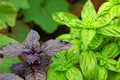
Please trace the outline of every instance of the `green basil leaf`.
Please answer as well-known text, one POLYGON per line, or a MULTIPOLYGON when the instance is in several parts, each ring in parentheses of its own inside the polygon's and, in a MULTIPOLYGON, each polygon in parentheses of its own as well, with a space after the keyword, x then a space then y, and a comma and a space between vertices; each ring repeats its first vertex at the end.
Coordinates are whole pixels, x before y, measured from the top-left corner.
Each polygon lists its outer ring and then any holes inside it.
POLYGON ((119 57, 117 64, 117 69, 120 69, 120 59, 119 57))
POLYGON ((108 73, 107 69, 102 66, 99 66, 99 64, 97 68, 98 72, 97 70, 97 76, 96 80, 107 80, 108 74, 108 73))
POLYGON ((118 27, 114 25, 109 25, 104 27, 103 27, 99 29, 98 30, 99 33, 104 35, 107 36, 120 37, 120 27, 118 27))
POLYGON ((80 52, 79 46, 75 45, 73 45, 68 51, 66 54, 67 62, 68 63, 76 64, 78 61, 79 56, 80 52))
POLYGON ((72 39, 72 38, 70 34, 63 34, 59 36, 55 39, 61 40, 68 41, 72 39))
POLYGON ((67 27, 77 28, 81 28, 83 26, 82 23, 81 19, 80 21, 78 17, 72 14, 64 12, 57 12, 52 14, 54 20, 59 23, 65 25, 69 26, 67 27))
POLYGON ((109 10, 111 6, 111 3, 109 2, 104 2, 100 7, 97 13, 97 19, 93 24, 94 27, 99 28, 100 28, 108 24, 108 22, 106 20, 107 16, 105 15, 107 15, 109 10))
POLYGON ((53 63, 51 64, 52 68, 53 66, 55 70, 58 71, 67 71, 65 70, 69 69, 69 67, 73 66, 73 62, 72 64, 70 60, 67 60, 66 56, 65 56, 68 51, 66 50, 64 50, 57 53, 57 54, 52 57, 53 63))
POLYGON ((70 40, 69 42, 80 47, 81 45, 81 41, 77 39, 72 39, 74 40, 70 40))
POLYGON ((119 12, 120 14, 120 4, 118 5, 116 5, 111 8, 109 12, 109 15, 107 20, 110 20, 107 22, 109 22, 114 18, 117 16, 120 16, 119 12))
POLYGON ((91 30, 83 29, 81 32, 81 36, 84 48, 85 49, 87 49, 88 46, 92 40, 95 36, 96 32, 95 30, 91 30))
POLYGON ((109 71, 108 79, 106 80, 120 80, 120 73, 112 71, 109 71))
POLYGON ((88 0, 83 7, 81 14, 82 20, 83 21, 86 23, 90 23, 94 21, 96 18, 96 12, 94 6, 90 0, 88 0))
POLYGON ((106 21, 104 22, 109 23, 116 15, 116 8, 114 8, 115 4, 114 6, 111 2, 106 2, 99 8, 98 13, 98 17, 97 15, 98 21, 101 20, 106 21))
POLYGON ((116 3, 112 2, 105 2, 100 8, 98 11, 97 21, 97 25, 98 25, 100 26, 98 27, 103 26, 109 23, 116 17, 120 15, 120 13, 119 15, 120 11, 119 8, 120 10, 120 5, 115 2, 116 3), (99 25, 99 21, 101 23, 101 20, 103 24, 100 24, 99 25))
POLYGON ((95 80, 95 79, 97 72, 97 62, 96 57, 94 53, 95 52, 93 52, 89 50, 90 51, 83 51, 80 55, 80 61, 79 61, 80 63, 80 67, 85 78, 85 80, 95 80))
POLYGON ((72 67, 66 71, 66 76, 68 80, 84 80, 81 72, 78 68, 74 67, 72 67))
POLYGON ((50 67, 47 73, 47 80, 67 80, 65 76, 65 72, 59 71, 55 71, 54 68, 50 67))
POLYGON ((102 60, 101 58, 100 65, 105 65, 103 66, 109 70, 117 72, 120 72, 120 69, 117 69, 117 61, 113 59, 111 59, 103 58, 102 60))
POLYGON ((52 57, 53 63, 50 65, 55 68, 56 71, 66 71, 68 68, 69 67, 64 65, 67 65, 67 60, 65 56, 65 54, 68 52, 66 51, 63 51, 59 52, 55 55, 52 57))
POLYGON ((94 49, 98 48, 101 44, 103 40, 103 36, 101 35, 95 35, 95 37, 94 37, 89 45, 90 49, 94 49))
POLYGON ((109 44, 104 47, 101 53, 101 55, 107 58, 115 58, 120 52, 120 51, 119 47, 117 43, 114 42, 109 44))
POLYGON ((100 7, 97 13, 97 17, 102 17, 102 16, 107 14, 107 13, 110 9, 112 5, 112 3, 110 2, 104 2, 100 7))
POLYGON ((74 39, 80 39, 81 38, 80 31, 83 29, 77 29, 73 28, 75 29, 71 28, 70 33, 70 34, 73 40, 74 39))

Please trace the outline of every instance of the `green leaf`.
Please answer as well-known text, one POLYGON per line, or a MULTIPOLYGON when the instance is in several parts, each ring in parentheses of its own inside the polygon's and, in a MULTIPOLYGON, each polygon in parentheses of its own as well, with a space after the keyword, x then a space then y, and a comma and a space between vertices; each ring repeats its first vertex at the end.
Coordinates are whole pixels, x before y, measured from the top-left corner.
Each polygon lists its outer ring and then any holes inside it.
POLYGON ((120 11, 119 8, 120 10, 120 4, 117 4, 117 2, 105 2, 100 8, 98 11, 98 16, 97 17, 98 21, 97 22, 101 20, 102 20, 107 24, 111 22, 114 18, 119 16, 120 14, 119 15, 120 11))
POLYGON ((97 62, 96 57, 94 53, 95 52, 93 52, 89 50, 90 51, 83 51, 80 56, 80 62, 79 60, 80 64, 80 67, 85 78, 85 80, 95 80, 96 75, 97 71, 97 62))
POLYGON ((69 41, 67 42, 69 42, 80 47, 81 45, 81 41, 78 39, 74 39, 69 41))
POLYGON ((28 2, 30 6, 30 8, 25 10, 24 11, 25 20, 28 22, 30 21, 34 21, 35 23, 36 24, 40 26, 40 28, 42 28, 45 32, 50 33, 51 33, 57 29, 57 25, 59 25, 53 21, 51 16, 52 14, 52 13, 60 11, 68 11, 68 6, 67 2, 64 1, 66 0, 55 0, 57 1, 49 0, 35 0, 37 1, 32 0, 28 0, 28 2))
POLYGON ((107 20, 110 20, 108 22, 115 18, 116 17, 120 16, 119 12, 120 14, 120 4, 118 5, 113 6, 109 12, 109 16, 107 20))
POLYGON ((11 28, 11 34, 10 32, 11 37, 18 41, 18 42, 22 43, 25 39, 29 31, 30 31, 29 26, 28 26, 24 23, 21 21, 17 21, 15 27, 11 28))
POLYGON ((100 65, 102 65, 103 66, 104 64, 104 67, 108 69, 109 70, 117 72, 120 72, 120 69, 117 69, 117 61, 113 59, 111 59, 103 58, 102 60, 101 58, 100 65))
POLYGON ((97 65, 99 66, 96 68, 98 68, 96 80, 107 80, 108 74, 108 73, 107 69, 102 66, 97 65))
POLYGON ((79 46, 75 45, 73 45, 68 51, 66 54, 67 62, 68 63, 75 64, 79 61, 78 60, 80 54, 80 51, 79 46))
POLYGON ((29 7, 28 1, 26 0, 0 0, 3 1, 9 2, 13 4, 14 4, 14 6, 18 9, 16 10, 23 9, 28 9, 29 7))
POLYGON ((0 35, 0 47, 2 47, 8 44, 9 43, 17 42, 17 41, 5 35, 1 34, 0 35))
POLYGON ((108 78, 108 80, 120 80, 120 73, 115 72, 111 71, 109 71, 108 78))
POLYGON ((103 40, 103 36, 101 35, 95 35, 95 37, 94 37, 89 45, 90 49, 94 49, 98 48, 101 44, 103 40))
MULTIPOLYGON (((97 13, 97 19, 93 24, 94 27, 99 28, 104 26, 108 24, 108 23, 110 23, 106 20, 109 19, 109 12, 108 12, 110 9, 112 5, 111 6, 111 2, 104 2, 100 7, 97 13)), ((109 22, 110 21, 111 20, 110 18, 109 22)))
POLYGON ((117 69, 120 69, 120 59, 119 57, 117 64, 117 69))
POLYGON ((70 33, 70 34, 73 40, 74 39, 80 39, 81 38, 80 31, 83 29, 79 29, 71 28, 70 33))
POLYGON ((83 43, 84 49, 87 49, 88 46, 92 40, 95 36, 96 32, 95 30, 91 30, 83 29, 81 32, 81 38, 83 43))
POLYGON ((120 51, 119 47, 117 43, 114 42, 109 44, 104 47, 101 53, 101 55, 107 58, 115 58, 120 52, 120 51))
POLYGON ((79 28, 83 27, 82 22, 83 21, 79 21, 81 20, 76 16, 72 14, 64 12, 57 12, 52 14, 54 20, 59 23, 65 25, 69 26, 67 27, 75 28, 79 28))
POLYGON ((59 52, 55 55, 52 57, 53 63, 50 65, 55 68, 53 69, 56 71, 67 71, 65 70, 69 69, 69 66, 70 68, 73 64, 68 61, 65 55, 66 55, 67 51, 66 50, 62 50, 64 51, 59 52))
POLYGON ((53 66, 55 70, 58 71, 64 71, 68 70, 71 66, 73 66, 78 62, 79 54, 80 54, 79 47, 77 45, 73 45, 69 50, 65 50, 58 53, 52 57, 53 63, 51 64, 52 68, 53 66))
POLYGON ((74 67, 72 67, 66 71, 66 76, 68 80, 84 80, 81 72, 78 68, 74 67))
POLYGON ((102 16, 107 14, 107 13, 110 9, 112 7, 112 3, 110 2, 104 2, 100 7, 97 13, 97 17, 102 17, 102 16))
POLYGON ((54 68, 50 67, 47 73, 47 80, 67 80, 65 76, 65 72, 59 71, 55 71, 54 68))
POLYGON ((120 37, 120 27, 113 25, 110 25, 106 26, 102 28, 98 29, 98 33, 102 34, 106 36, 107 36, 120 37))
POLYGON ((2 29, 7 28, 6 24, 7 22, 7 26, 8 25, 12 27, 16 24, 15 23, 17 13, 16 9, 12 4, 5 2, 0 2, 0 29, 2 29))
POLYGON ((72 39, 70 34, 61 34, 61 35, 56 38, 56 39, 61 40, 68 41, 72 39))
POLYGON ((15 63, 20 62, 18 58, 15 58, 5 57, 3 58, 2 59, 2 63, 0 63, 0 73, 10 73, 11 72, 10 68, 14 62, 15 63))
POLYGON ((90 23, 94 21, 96 18, 96 12, 94 6, 90 0, 88 0, 83 7, 81 14, 82 20, 83 21, 86 23, 90 23))

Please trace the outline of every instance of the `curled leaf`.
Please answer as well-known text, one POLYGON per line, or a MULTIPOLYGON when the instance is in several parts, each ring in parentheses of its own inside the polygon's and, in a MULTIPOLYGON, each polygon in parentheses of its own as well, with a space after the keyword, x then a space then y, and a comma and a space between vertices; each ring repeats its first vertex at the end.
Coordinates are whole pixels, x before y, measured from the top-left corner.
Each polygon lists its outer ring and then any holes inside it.
POLYGON ((69 49, 70 48, 72 44, 68 42, 57 40, 52 40, 52 39, 44 43, 41 47, 42 51, 48 55, 51 56, 60 51, 61 50, 69 49))

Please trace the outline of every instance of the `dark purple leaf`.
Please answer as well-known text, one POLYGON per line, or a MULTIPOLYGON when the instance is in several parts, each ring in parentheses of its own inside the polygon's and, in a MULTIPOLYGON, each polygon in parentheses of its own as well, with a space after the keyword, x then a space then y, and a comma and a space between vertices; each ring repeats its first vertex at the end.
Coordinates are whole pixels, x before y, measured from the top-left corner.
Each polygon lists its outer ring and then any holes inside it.
POLYGON ((71 43, 59 40, 54 40, 50 39, 52 40, 47 41, 41 46, 42 52, 46 53, 47 55, 51 56, 60 51, 60 50, 64 50, 70 48, 72 44, 71 43))
POLYGON ((30 55, 26 55, 25 58, 26 62, 30 63, 28 64, 33 64, 35 61, 39 59, 39 55, 38 57, 36 53, 36 55, 34 54, 35 55, 32 54, 28 54, 30 55))
POLYGON ((9 74, 3 73, 5 74, 0 74, 0 80, 23 80, 23 79, 14 74, 9 74))
POLYGON ((29 50, 28 49, 24 49, 22 45, 18 43, 12 43, 10 44, 9 44, 5 46, 1 49, 0 48, 0 53, 6 56, 15 57, 25 52, 29 52, 29 50))
POLYGON ((41 59, 41 65, 40 63, 41 68, 47 67, 53 62, 49 59, 41 59))
POLYGON ((24 77, 25 72, 25 68, 26 69, 30 66, 25 62, 20 62, 22 63, 13 64, 11 68, 12 72, 13 72, 17 75, 22 76, 20 77, 24 77))
POLYGON ((40 45, 38 41, 40 38, 39 34, 35 31, 33 30, 31 30, 27 36, 26 40, 24 42, 25 48, 33 50, 33 52, 40 52, 41 48, 40 50, 40 45))
POLYGON ((31 63, 32 69, 36 70, 40 70, 49 66, 52 61, 49 59, 40 59, 42 58, 37 59, 32 65, 31 63))
POLYGON ((42 71, 38 70, 34 71, 30 71, 26 74, 25 79, 26 80, 46 80, 46 73, 42 71))

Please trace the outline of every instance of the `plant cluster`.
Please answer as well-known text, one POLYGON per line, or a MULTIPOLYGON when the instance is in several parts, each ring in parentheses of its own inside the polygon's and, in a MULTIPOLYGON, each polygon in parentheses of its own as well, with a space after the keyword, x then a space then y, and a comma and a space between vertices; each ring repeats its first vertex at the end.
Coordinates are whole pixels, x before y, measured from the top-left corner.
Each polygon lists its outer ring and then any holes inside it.
MULTIPOLYGON (((27 36, 26 40, 22 43, 24 44, 15 43, 11 43, 5 46, 0 49, 0 53, 5 56, 14 57, 22 57, 20 58, 22 61, 18 63, 14 63, 11 68, 12 72, 13 72, 17 75, 25 80, 46 80, 46 75, 45 68, 47 68, 52 61, 50 59, 51 55, 52 56, 61 50, 64 50, 69 48, 72 44, 69 43, 61 40, 54 40, 52 39, 47 41, 40 46, 39 42, 37 41, 41 38, 40 37, 36 31, 32 30, 31 30, 27 36)), ((16 77, 15 78, 14 74, 4 74, 0 76, 0 79, 7 80, 5 79, 9 80, 18 80, 16 75, 16 77), (11 78, 12 76, 12 79, 11 78)))
POLYGON ((120 0, 110 0, 102 4, 99 9, 98 12, 96 12, 94 6, 90 0, 88 0, 83 7, 82 11, 81 12, 81 18, 79 18, 76 16, 72 14, 64 12, 57 12, 52 15, 54 20, 59 23, 67 26, 70 27, 70 33, 61 35, 57 37, 57 39, 66 41, 70 42, 74 44, 69 50, 63 51, 60 52, 52 57, 53 62, 51 65, 47 75, 48 79, 48 80, 52 80, 54 78, 54 80, 120 80, 120 0), (51 77, 53 76, 54 74, 54 77, 51 77))
MULTIPOLYGON (((38 33, 36 31, 32 30, 30 31, 25 40, 22 44, 20 44, 14 40, 13 39, 9 39, 9 41, 4 43, 0 43, 0 44, 4 47, 0 48, 0 69, 2 64, 5 64, 2 62, 5 58, 5 56, 9 56, 6 58, 13 57, 18 57, 21 61, 14 62, 14 64, 10 67, 11 71, 15 74, 7 74, 9 73, 0 74, 0 79, 17 80, 50 80, 120 80, 120 0, 109 0, 101 5, 97 12, 96 11, 93 4, 92 4, 91 0, 88 0, 83 7, 81 13, 81 19, 76 16, 72 14, 64 12, 56 12, 52 14, 53 19, 60 24, 68 26, 70 28, 70 32, 67 34, 63 34, 57 37, 56 40, 51 39, 40 45, 39 41, 40 37, 38 33), (10 42, 14 42, 15 43, 10 43, 10 42)), ((2 15, 1 20, 0 18, 0 23, 2 26, 2 28, 6 27, 6 22, 9 26, 13 26, 15 24, 14 20, 16 16, 17 10, 21 8, 21 5, 17 6, 16 10, 11 3, 6 3, 9 2, 14 2, 14 4, 19 5, 17 4, 16 4, 15 0, 1 0, 4 1, 8 1, 0 3, 0 10, 4 12, 2 13, 1 11, 0 15, 2 15), (6 7, 6 10, 3 10, 4 7, 6 7), (11 14, 7 14, 9 13, 7 11, 11 12, 11 14), (3 16, 7 18, 4 19, 3 16)), ((36 0, 36 5, 32 4, 33 0, 27 0, 31 2, 30 3, 33 7, 34 8, 39 5, 41 5, 41 10, 44 14, 44 9, 48 9, 50 5, 46 6, 44 5, 44 0, 36 0)), ((40 18, 37 13, 33 20, 38 24, 38 18, 40 18)), ((23 12, 26 14, 29 12, 32 14, 31 12, 31 8, 28 8, 30 9, 23 12)), ((28 21, 33 19, 32 18, 30 18, 34 16, 29 17, 29 15, 26 15, 28 21)), ((9 38, 5 36, 0 34, 4 39, 8 39, 9 38)), ((35 9, 39 12, 38 8, 35 9)), ((50 0, 45 0, 45 1, 49 1, 50 0)), ((26 4, 26 0, 24 0, 26 4)), ((37 11, 32 11, 35 12, 37 11)))

